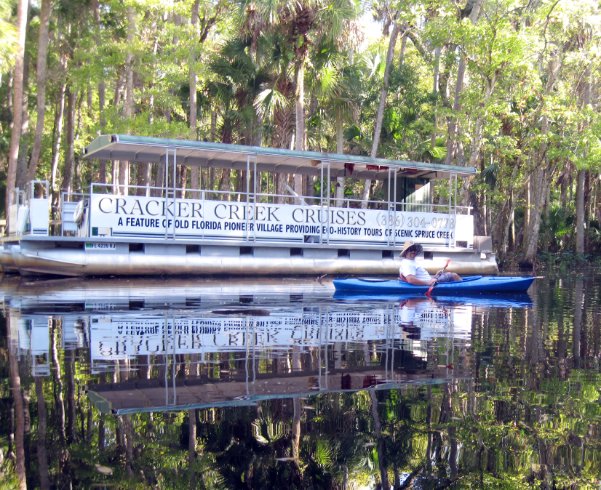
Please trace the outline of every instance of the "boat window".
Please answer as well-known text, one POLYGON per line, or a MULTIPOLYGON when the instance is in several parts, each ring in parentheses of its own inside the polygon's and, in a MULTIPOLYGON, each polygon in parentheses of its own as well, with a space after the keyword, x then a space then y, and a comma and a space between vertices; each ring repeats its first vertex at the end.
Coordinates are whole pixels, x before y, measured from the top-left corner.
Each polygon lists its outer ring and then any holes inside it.
POLYGON ((346 249, 338 249, 338 257, 350 257, 350 250, 346 249))
POLYGON ((240 247, 240 256, 250 256, 254 255, 254 251, 253 247, 240 247))
POLYGON ((299 248, 291 248, 290 251, 290 255, 291 257, 296 256, 303 256, 303 249, 299 248))
POLYGON ((55 245, 56 248, 65 249, 84 249, 84 243, 80 242, 56 242, 55 245))
POLYGON ((200 252, 200 246, 198 245, 192 245, 188 244, 190 245, 186 245, 186 254, 199 254, 200 252))
POLYGON ((144 245, 141 243, 130 243, 129 246, 129 252, 144 252, 144 245))

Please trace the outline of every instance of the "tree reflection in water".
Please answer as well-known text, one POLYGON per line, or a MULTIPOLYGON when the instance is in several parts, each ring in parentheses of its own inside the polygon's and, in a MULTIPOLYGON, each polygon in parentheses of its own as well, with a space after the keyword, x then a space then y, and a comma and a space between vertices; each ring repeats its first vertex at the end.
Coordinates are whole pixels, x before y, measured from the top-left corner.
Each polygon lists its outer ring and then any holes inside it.
POLYGON ((417 302, 418 323, 403 330, 400 311, 404 301, 333 302, 329 293, 316 297, 273 298, 266 304, 222 301, 220 308, 199 309, 187 303, 150 310, 130 301, 127 308, 85 310, 79 305, 15 307, 5 303, 0 364, 3 376, 0 421, 0 479, 6 488, 88 488, 95 486, 154 488, 525 488, 597 488, 601 472, 601 419, 599 362, 601 357, 601 279, 597 272, 539 279, 531 293, 533 305, 508 303, 495 306, 465 302, 417 302), (217 346, 224 318, 238 329, 227 332, 228 347, 217 346), (111 329, 98 331, 93 327, 108 320, 111 329), (467 317, 470 329, 460 329, 467 317))

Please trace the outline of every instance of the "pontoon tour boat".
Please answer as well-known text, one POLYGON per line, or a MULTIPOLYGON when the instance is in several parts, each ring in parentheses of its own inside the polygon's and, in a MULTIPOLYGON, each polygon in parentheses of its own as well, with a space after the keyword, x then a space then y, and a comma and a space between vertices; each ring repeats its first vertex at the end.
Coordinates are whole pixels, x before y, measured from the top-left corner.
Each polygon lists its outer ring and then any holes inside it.
POLYGON ((399 263, 398 252, 407 239, 424 245, 423 263, 428 270, 437 271, 451 258, 449 269, 461 274, 494 274, 499 272, 489 237, 474 236, 474 222, 469 208, 457 205, 458 180, 475 174, 474 168, 336 154, 124 135, 100 135, 85 150, 83 158, 109 162, 128 162, 137 184, 91 183, 84 193, 63 192, 55 209, 51 209, 51 193, 47 181, 30 182, 26 189, 15 191, 9 211, 9 228, 0 243, 0 265, 4 272, 16 272, 23 275, 102 276, 204 275, 250 276, 346 274, 397 274, 399 263), (366 201, 344 195, 336 189, 345 187, 345 179, 377 181, 379 200, 366 201), (433 198, 432 181, 446 179, 445 203, 433 198), (148 175, 153 183, 141 185, 140 174, 148 175), (294 190, 289 184, 296 177, 303 181, 294 190))

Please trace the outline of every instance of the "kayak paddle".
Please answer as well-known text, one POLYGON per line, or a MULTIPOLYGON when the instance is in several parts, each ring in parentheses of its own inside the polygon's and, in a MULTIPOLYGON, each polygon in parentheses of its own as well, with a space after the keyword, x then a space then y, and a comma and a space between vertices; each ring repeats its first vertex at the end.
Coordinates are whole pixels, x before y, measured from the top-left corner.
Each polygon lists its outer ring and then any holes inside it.
MULTIPOLYGON (((435 281, 429 288, 426 292, 425 295, 429 297, 431 296, 432 291, 436 285, 437 285, 438 281, 435 281)), ((447 259, 446 263, 442 270, 437 274, 437 276, 440 275, 445 272, 451 260, 449 259, 447 259)))

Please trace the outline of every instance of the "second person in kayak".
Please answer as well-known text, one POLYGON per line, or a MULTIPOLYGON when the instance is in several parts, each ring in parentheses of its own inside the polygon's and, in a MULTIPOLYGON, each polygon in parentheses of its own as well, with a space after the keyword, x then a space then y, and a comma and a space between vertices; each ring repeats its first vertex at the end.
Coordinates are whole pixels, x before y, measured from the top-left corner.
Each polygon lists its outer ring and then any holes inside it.
POLYGON ((418 285, 431 286, 439 282, 446 282, 461 281, 462 279, 458 274, 451 272, 439 271, 435 276, 431 276, 425 268, 417 263, 415 259, 423 250, 422 245, 409 241, 404 244, 400 253, 401 261, 399 272, 400 279, 414 285, 418 285))

